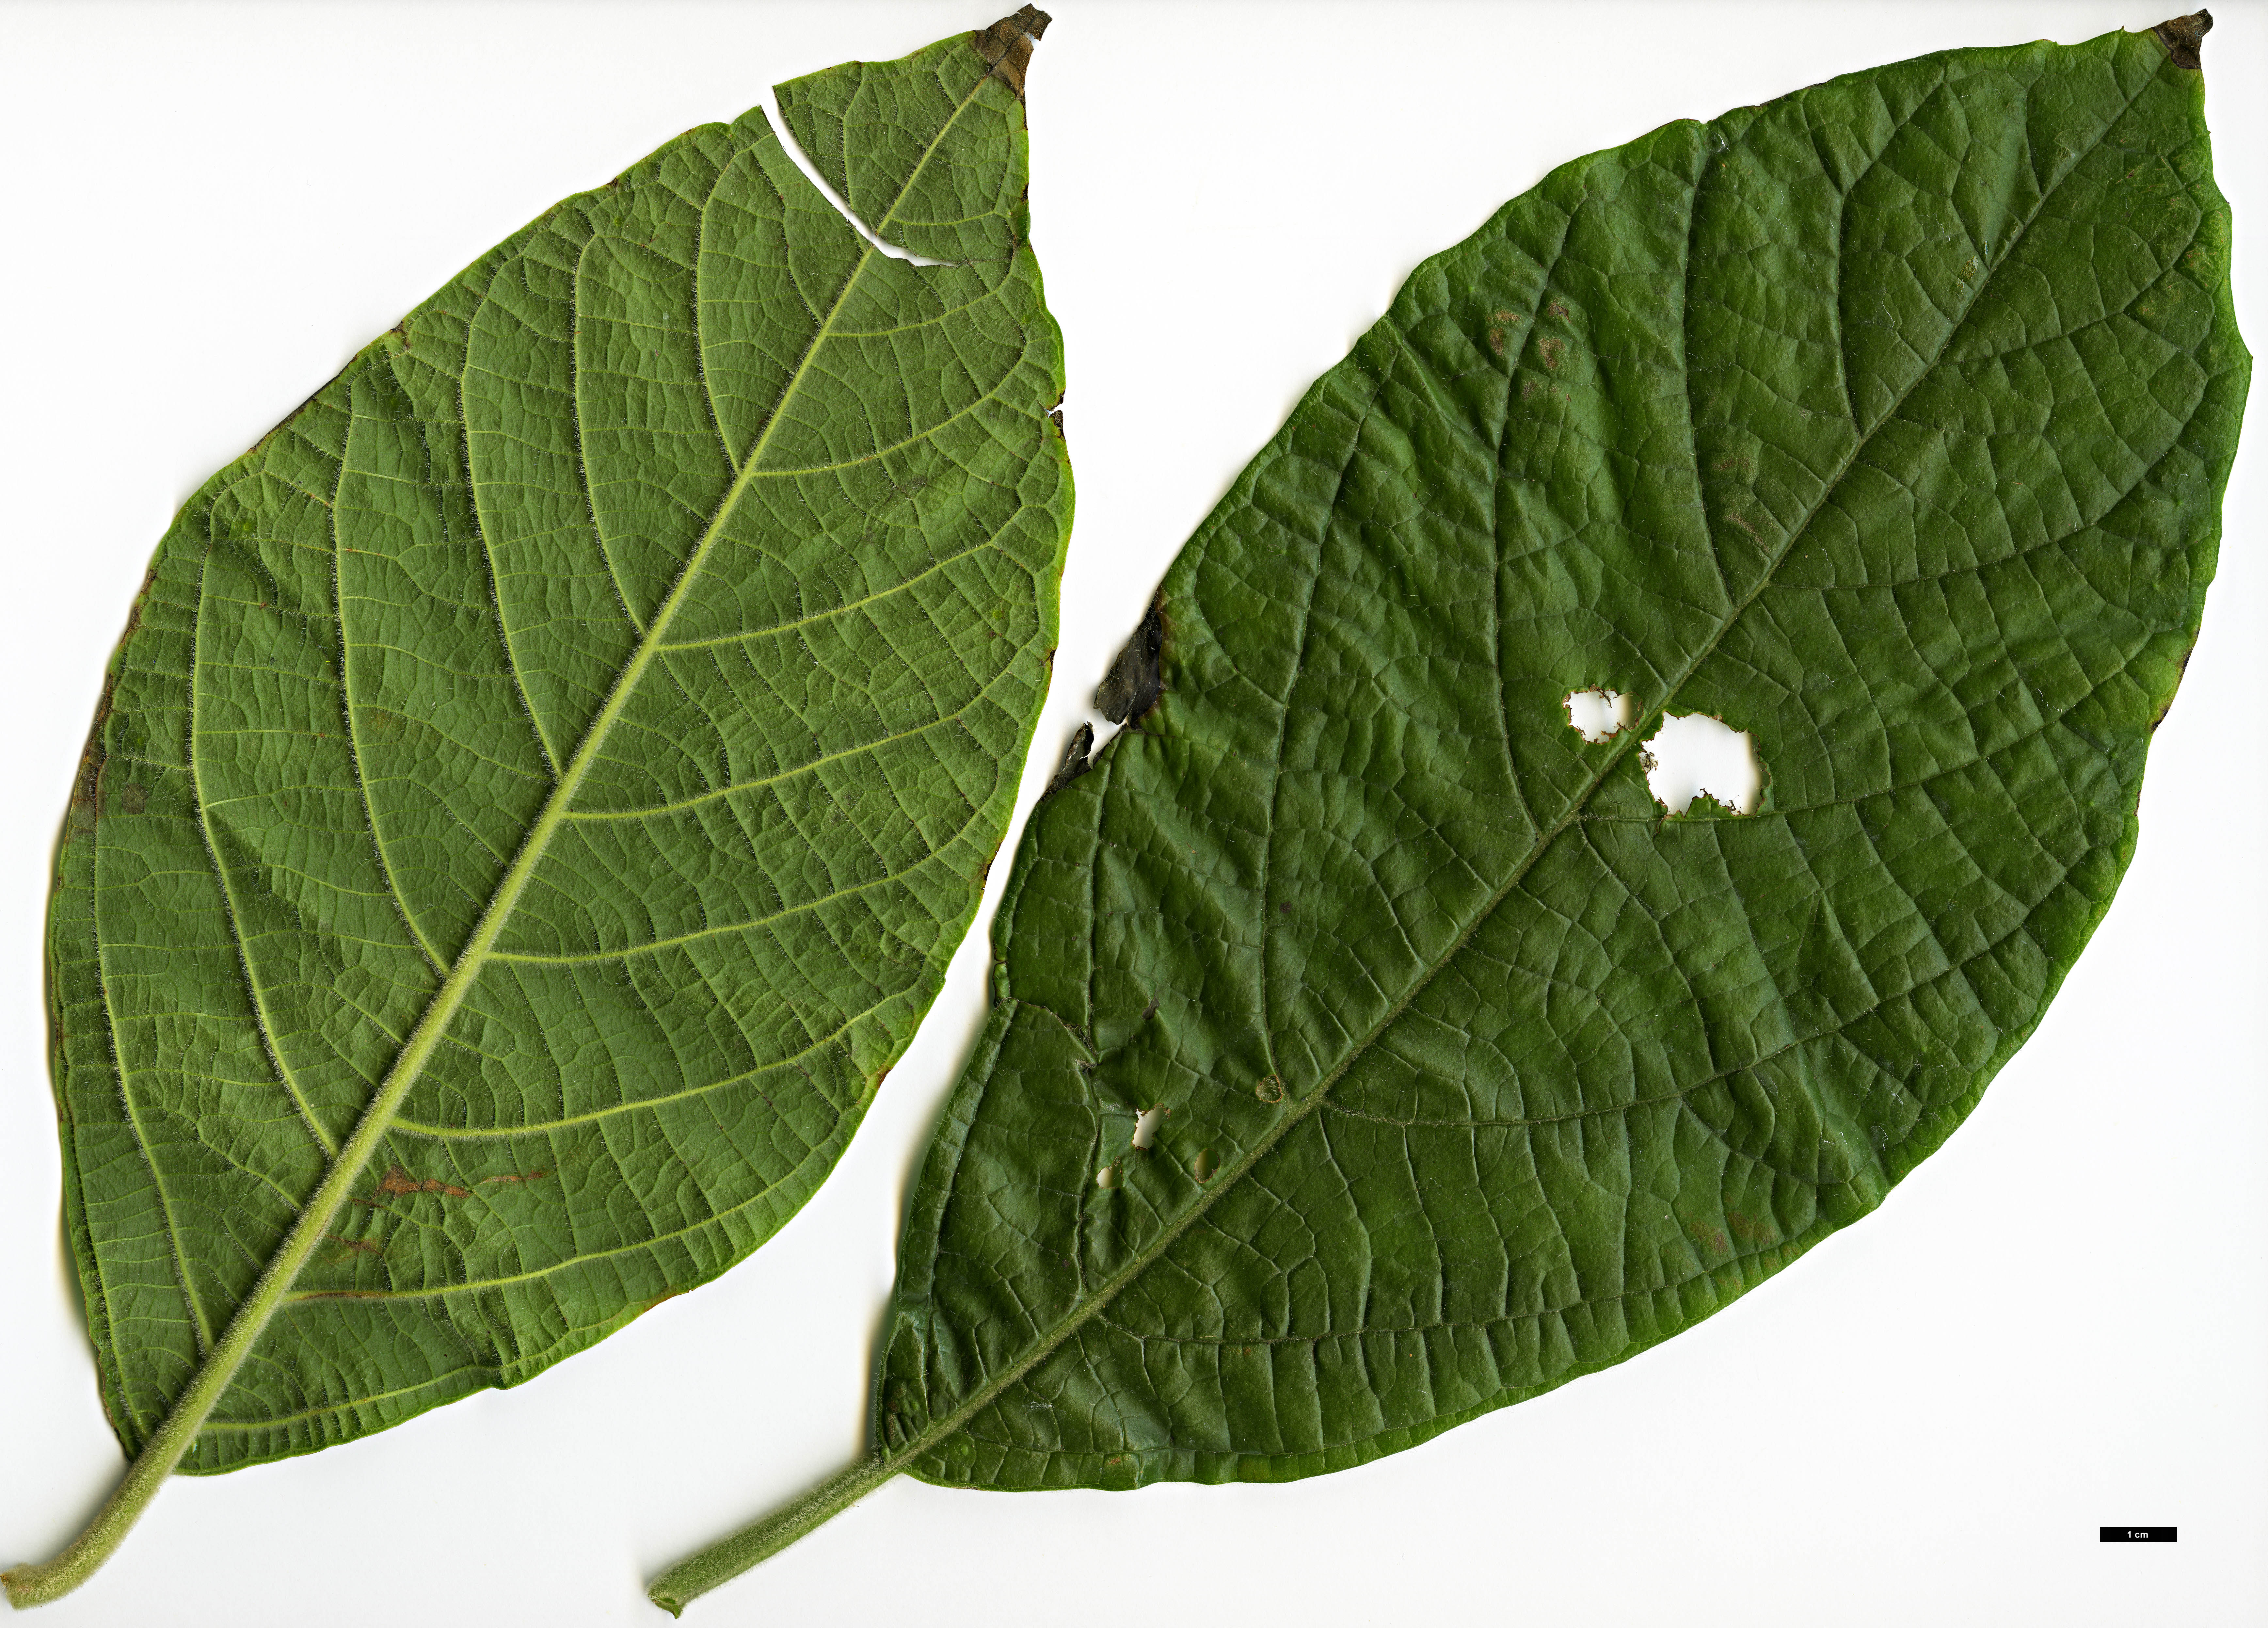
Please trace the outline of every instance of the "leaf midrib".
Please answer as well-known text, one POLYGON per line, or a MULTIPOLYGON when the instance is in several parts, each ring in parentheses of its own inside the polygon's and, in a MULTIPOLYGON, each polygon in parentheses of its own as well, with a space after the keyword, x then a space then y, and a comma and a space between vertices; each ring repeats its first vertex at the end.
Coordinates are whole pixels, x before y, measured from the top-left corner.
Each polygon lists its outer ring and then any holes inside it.
MULTIPOLYGON (((826 344, 859 280, 880 250, 862 233, 859 253, 843 283, 659 609, 649 623, 542 806, 464 947, 436 991, 350 1136, 217 1342, 200 1353, 203 1359, 144 1451, 157 1450, 160 1436, 185 1452, 266 1327, 290 1295, 293 1283, 345 1202, 482 971, 610 732, 666 643, 666 634, 751 483, 760 475, 762 453, 826 344)), ((931 151, 985 81, 981 77, 931 144, 931 151)), ((780 139, 768 126, 766 139, 780 139)))
MULTIPOLYGON (((601 709, 590 724, 538 814, 475 929, 406 1044, 394 1073, 400 1073, 418 1038, 441 1010, 440 1026, 445 1028, 485 963, 554 835, 565 821, 583 781, 656 657, 667 646, 666 635, 749 486, 761 474, 762 454, 827 343, 854 289, 879 251, 862 238, 858 254, 790 377, 660 608, 644 628, 601 709)), ((391 1075, 372 1106, 375 1109, 394 1083, 391 1075)), ((431 1048, 416 1059, 419 1072, 431 1048)), ((396 1095, 405 1094, 414 1073, 396 1095)))
MULTIPOLYGON (((1050 1327, 1020 1359, 876 1466, 879 1474, 895 1473, 957 1434, 994 1400, 1036 1368, 1141 1277, 1290 1134, 1320 1110, 1330 1092, 1462 952, 1566 829, 1580 821, 1587 802, 1774 580, 1778 571, 1884 427, 1894 422, 1907 400, 1940 369, 1976 306, 2059 188, 2125 118, 2157 75, 2154 71, 2050 182, 1987 270, 1977 278, 1958 316, 1948 327, 1938 350, 1870 429, 1863 431, 1813 505, 1787 534, 1747 594, 1725 615, 1717 630, 1666 689, 1660 701, 1619 733, 1622 738, 1512 873, 1456 939, 1327 1073, 1244 1154, 1204 1187, 1195 1200, 1123 1266, 1050 1327)), ((1690 307, 1693 279, 1690 252, 1683 271, 1683 301, 1690 307)), ((1706 167, 1693 178, 1692 207, 1697 210, 1706 167)), ((1011 998, 1013 1006, 1050 1012, 1037 1003, 1011 998)), ((1715 558, 1715 537, 1704 508, 1703 519, 1715 558)), ((1693 472, 1697 492, 1702 490, 1697 455, 1693 472)))

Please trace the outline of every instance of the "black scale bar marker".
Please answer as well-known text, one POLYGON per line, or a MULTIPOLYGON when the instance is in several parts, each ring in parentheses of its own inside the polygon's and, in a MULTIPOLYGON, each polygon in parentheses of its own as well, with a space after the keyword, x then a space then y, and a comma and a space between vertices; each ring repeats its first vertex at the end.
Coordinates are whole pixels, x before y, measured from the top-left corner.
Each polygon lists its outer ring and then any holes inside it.
POLYGON ((2149 1527, 2103 1526, 2099 1529, 2100 1543, 2173 1543, 2177 1541, 2177 1528, 2173 1526, 2149 1527))

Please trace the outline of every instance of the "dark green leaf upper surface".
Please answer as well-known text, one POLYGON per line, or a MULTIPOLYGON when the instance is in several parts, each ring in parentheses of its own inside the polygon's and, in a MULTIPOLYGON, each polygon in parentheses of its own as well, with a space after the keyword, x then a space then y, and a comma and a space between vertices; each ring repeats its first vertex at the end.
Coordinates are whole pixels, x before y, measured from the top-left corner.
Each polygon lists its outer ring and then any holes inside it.
POLYGON ((924 1478, 1001 1489, 1299 1477, 1359 1462, 1621 1359, 1694 1323, 1872 1207, 1955 1127, 2032 1027, 2108 904, 2132 851, 2144 754, 2197 633, 2249 372, 2228 295, 2228 215, 2211 180, 2200 78, 2149 34, 1924 57, 1570 163, 1411 277, 1381 322, 1314 387, 1183 550, 1161 587, 1163 696, 1035 816, 997 927, 996 1003, 918 1180, 874 1406, 882 1451, 924 1478), (1667 715, 1695 712, 1750 733, 1766 779, 1756 812, 1664 816, 1638 747, 1667 715), (1567 726, 1569 692, 1597 685, 1634 698, 1638 723, 1595 744, 1567 726))
POLYGON ((781 88, 790 104, 844 80, 923 85, 918 163, 858 193, 882 217, 905 196, 963 220, 949 263, 920 266, 875 250, 799 173, 760 113, 689 132, 603 188, 567 201, 478 261, 192 499, 164 541, 117 657, 63 841, 50 925, 51 991, 70 1230, 113 1422, 131 1454, 202 1361, 448 979, 463 998, 361 1181, 183 1465, 213 1471, 349 1439, 481 1387, 521 1381, 743 1257, 793 1213, 830 1168, 939 986, 1002 833, 1047 675, 1071 494, 1060 434, 1061 348, 1025 234, 1023 107, 967 34, 895 63, 857 64, 781 88))

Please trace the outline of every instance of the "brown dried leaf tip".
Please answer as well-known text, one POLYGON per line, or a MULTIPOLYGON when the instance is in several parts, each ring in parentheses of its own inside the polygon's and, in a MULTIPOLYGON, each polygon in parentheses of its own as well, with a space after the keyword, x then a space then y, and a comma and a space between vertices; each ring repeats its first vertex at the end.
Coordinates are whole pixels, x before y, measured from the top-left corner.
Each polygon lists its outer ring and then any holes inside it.
POLYGON ((2213 26, 2209 11, 2201 10, 2198 12, 2169 19, 2156 26, 2154 31, 2168 48, 2174 66, 2191 70, 2201 70, 2201 48, 2203 37, 2213 26))
POLYGON ((1052 19, 1049 15, 1027 4, 1016 12, 971 35, 971 41, 996 76, 1021 100, 1024 95, 1025 77, 1033 48, 1052 19))

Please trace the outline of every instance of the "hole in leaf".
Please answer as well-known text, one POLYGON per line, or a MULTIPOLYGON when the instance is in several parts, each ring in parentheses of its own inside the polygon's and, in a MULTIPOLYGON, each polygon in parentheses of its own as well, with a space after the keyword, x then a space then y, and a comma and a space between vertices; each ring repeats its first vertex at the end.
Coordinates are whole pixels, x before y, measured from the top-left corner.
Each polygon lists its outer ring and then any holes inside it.
POLYGON ((1762 791, 1762 772, 1749 733, 1734 730, 1714 717, 1696 714, 1666 716, 1654 737, 1645 743, 1641 760, 1653 796, 1673 815, 1686 814, 1696 796, 1706 794, 1730 811, 1745 815, 1753 812, 1762 791))
POLYGON ((1138 1118, 1131 1139, 1131 1146, 1138 1150, 1148 1150, 1152 1145, 1157 1131, 1169 1109, 1160 1106, 1145 1110, 1138 1118))
POLYGON ((1636 720, 1636 705, 1630 696, 1602 687, 1572 691, 1565 701, 1571 725, 1587 742, 1595 744, 1604 741, 1636 720))
POLYGON ((1117 1174, 1114 1166, 1105 1165, 1096 1174, 1095 1181, 1098 1187, 1106 1190, 1113 1188, 1117 1184, 1117 1174))
POLYGON ((1217 1157, 1210 1148, 1198 1153, 1189 1162, 1189 1168, 1192 1176, 1200 1183, 1209 1182, 1217 1172, 1219 1166, 1217 1157))

